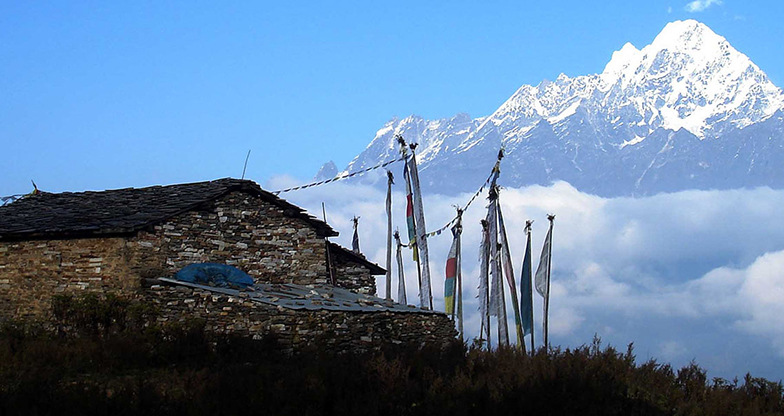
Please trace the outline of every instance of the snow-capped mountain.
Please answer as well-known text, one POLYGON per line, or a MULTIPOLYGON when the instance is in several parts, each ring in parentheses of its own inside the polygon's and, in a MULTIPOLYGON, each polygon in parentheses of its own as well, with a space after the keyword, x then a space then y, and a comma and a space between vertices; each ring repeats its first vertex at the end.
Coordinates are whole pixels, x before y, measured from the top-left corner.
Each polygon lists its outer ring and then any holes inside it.
POLYGON ((330 179, 336 176, 339 172, 339 171, 334 161, 330 160, 330 161, 326 163, 322 166, 312 180, 318 181, 323 180, 330 179))
MULTIPOLYGON (((628 43, 614 53, 602 73, 571 78, 562 74, 554 81, 544 81, 536 86, 523 85, 491 115, 475 119, 465 114, 439 120, 426 120, 416 116, 390 120, 376 134, 370 145, 346 167, 345 171, 355 171, 397 157, 398 149, 394 137, 400 133, 407 141, 420 143, 417 152, 423 186, 430 191, 449 193, 473 191, 486 177, 500 147, 505 147, 507 156, 502 165, 502 182, 506 185, 548 184, 555 180, 565 180, 582 190, 608 196, 648 194, 686 189, 728 188, 765 185, 784 188, 784 95, 751 60, 701 22, 688 20, 669 23, 651 43, 640 50, 628 43)), ((373 182, 381 178, 380 174, 365 176, 362 181, 373 182)))

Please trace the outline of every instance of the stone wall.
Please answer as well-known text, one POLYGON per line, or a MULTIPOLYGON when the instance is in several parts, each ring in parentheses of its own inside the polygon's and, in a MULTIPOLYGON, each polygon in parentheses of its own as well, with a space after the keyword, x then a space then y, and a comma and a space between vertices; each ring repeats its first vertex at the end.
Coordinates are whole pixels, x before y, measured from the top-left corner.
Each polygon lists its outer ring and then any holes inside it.
POLYGON ((371 273, 368 267, 350 259, 338 250, 332 250, 331 254, 332 266, 334 267, 336 278, 336 286, 351 290, 356 292, 376 296, 376 287, 375 278, 371 273))
POLYGON ((90 291, 103 292, 112 291, 135 295, 140 288, 142 278, 170 276, 187 264, 199 262, 215 262, 233 265, 249 273, 260 282, 309 284, 327 282, 326 249, 323 238, 317 236, 314 227, 302 219, 290 217, 279 207, 243 192, 233 192, 214 202, 176 216, 163 223, 129 237, 99 238, 13 242, 0 242, 0 318, 40 315, 47 310, 52 295, 56 293, 90 291))
POLYGON ((454 340, 457 334, 453 322, 443 313, 348 312, 330 311, 296 310, 259 303, 242 296, 236 297, 219 294, 213 292, 179 286, 155 285, 145 292, 147 300, 159 306, 161 313, 160 320, 167 322, 183 322, 194 317, 204 319, 208 330, 221 333, 231 332, 254 337, 259 337, 269 333, 274 334, 285 350, 292 351, 315 345, 334 351, 364 351, 378 348, 383 345, 406 344, 420 346, 424 344, 445 344, 454 340))
POLYGON ((50 240, 17 242, 0 242, 0 317, 27 317, 41 314, 49 308, 51 296, 58 293, 119 291, 124 292, 138 288, 138 279, 129 278, 133 275, 128 263, 128 252, 125 238, 50 240))
POLYGON ((327 282, 325 239, 318 236, 315 229, 302 219, 287 216, 282 208, 242 192, 234 192, 218 200, 175 217, 164 223, 155 226, 153 230, 141 232, 129 241, 135 262, 134 267, 142 274, 159 274, 144 277, 169 276, 189 263, 214 262, 228 264, 247 272, 260 282, 309 284, 327 282))

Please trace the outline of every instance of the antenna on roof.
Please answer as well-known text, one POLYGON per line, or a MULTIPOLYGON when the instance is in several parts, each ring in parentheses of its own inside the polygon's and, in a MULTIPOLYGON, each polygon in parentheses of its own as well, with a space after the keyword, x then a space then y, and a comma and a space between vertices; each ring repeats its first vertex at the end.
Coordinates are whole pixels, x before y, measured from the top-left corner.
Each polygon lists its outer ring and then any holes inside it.
POLYGON ((246 157, 244 165, 241 179, 245 180, 244 179, 244 177, 245 175, 248 162, 251 151, 250 148, 249 150, 246 157))
MULTIPOLYGON (((327 265, 327 271, 332 285, 336 286, 335 276, 333 270, 330 252, 330 246, 328 236, 325 236, 326 257, 327 265)), ((326 215, 325 204, 326 203, 322 202, 322 209, 323 219, 325 224, 327 223, 327 219, 326 215)))

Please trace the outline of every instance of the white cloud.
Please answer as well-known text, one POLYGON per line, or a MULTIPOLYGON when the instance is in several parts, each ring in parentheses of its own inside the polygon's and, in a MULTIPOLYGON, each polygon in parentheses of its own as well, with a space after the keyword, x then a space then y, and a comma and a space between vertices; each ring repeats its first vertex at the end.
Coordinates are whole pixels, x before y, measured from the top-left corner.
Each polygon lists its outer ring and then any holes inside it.
POLYGON ((690 2, 685 6, 685 10, 689 12, 700 12, 705 10, 714 5, 719 5, 723 4, 721 0, 695 0, 690 2))
POLYGON ((739 292, 738 313, 746 316, 738 325, 752 333, 760 334, 771 339, 778 349, 780 355, 784 356, 784 250, 773 253, 768 253, 760 257, 749 267, 744 272, 744 280, 739 292))
MULTIPOLYGON (((505 188, 501 193, 501 204, 507 224, 515 272, 519 276, 525 241, 523 230, 526 219, 535 219, 532 251, 536 265, 547 226, 546 213, 555 213, 552 298, 550 333, 553 345, 574 346, 587 343, 594 332, 621 345, 634 341, 638 349, 660 355, 656 358, 716 362, 725 372, 718 376, 730 377, 760 368, 784 372, 784 358, 770 365, 769 358, 784 349, 784 271, 784 224, 784 218, 778 214, 784 203, 784 192, 768 189, 713 191, 687 191, 642 198, 604 198, 582 193, 563 181, 548 187, 505 188), (733 349, 723 340, 744 337, 771 350, 767 357, 763 350, 756 361, 743 357, 745 349, 733 349)), ((322 202, 326 202, 328 221, 342 234, 335 241, 350 247, 352 215, 360 215, 361 248, 370 260, 384 266, 386 221, 383 192, 371 187, 338 183, 284 195, 320 218, 322 202)), ((463 258, 465 327, 470 338, 479 333, 476 294, 478 270, 479 220, 485 216, 484 195, 464 214, 463 258)), ((424 195, 428 230, 437 229, 452 218, 455 204, 464 204, 471 195, 466 194, 454 196, 424 195)), ((448 232, 429 239, 435 308, 443 310, 443 266, 451 240, 448 232)), ((406 234, 402 184, 395 184, 393 215, 394 226, 406 234)), ((409 251, 404 258, 409 303, 418 303, 417 278, 409 251)), ((541 344, 541 298, 535 294, 536 341, 541 344)), ((512 318, 511 299, 507 294, 510 329, 512 318)), ((383 297, 383 276, 377 282, 383 297)))

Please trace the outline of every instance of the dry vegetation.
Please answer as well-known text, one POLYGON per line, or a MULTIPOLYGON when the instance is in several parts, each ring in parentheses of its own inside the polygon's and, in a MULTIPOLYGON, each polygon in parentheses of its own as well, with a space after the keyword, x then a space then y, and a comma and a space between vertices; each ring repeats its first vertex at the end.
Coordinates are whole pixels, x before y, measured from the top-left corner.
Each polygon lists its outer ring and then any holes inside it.
POLYGON ((273 337, 261 341, 207 334, 198 320, 184 325, 156 326, 154 308, 111 297, 107 299, 58 297, 52 304, 53 328, 30 322, 5 322, 0 333, 0 415, 82 414, 143 415, 169 414, 208 415, 268 414, 273 415, 418 415, 530 414, 553 415, 758 415, 784 414, 783 384, 749 376, 742 380, 707 379, 705 371, 693 364, 678 370, 654 361, 637 364, 631 346, 624 352, 602 346, 599 340, 578 349, 538 350, 532 357, 507 348, 489 352, 456 343, 445 349, 399 349, 367 354, 328 355, 316 349, 291 357, 278 354, 273 337))

